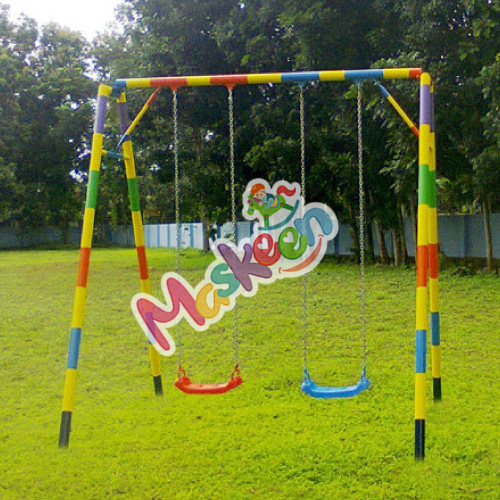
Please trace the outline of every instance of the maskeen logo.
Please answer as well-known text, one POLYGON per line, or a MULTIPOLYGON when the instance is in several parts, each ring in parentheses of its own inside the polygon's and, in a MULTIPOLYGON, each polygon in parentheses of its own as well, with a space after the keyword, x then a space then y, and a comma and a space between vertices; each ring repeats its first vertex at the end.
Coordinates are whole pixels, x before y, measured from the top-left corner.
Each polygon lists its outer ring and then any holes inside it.
POLYGON ((247 185, 243 199, 243 217, 255 223, 252 237, 242 240, 237 247, 233 242, 223 238, 216 239, 212 245, 215 261, 207 268, 204 279, 194 288, 178 273, 168 272, 162 278, 161 283, 165 304, 148 294, 140 293, 134 296, 131 304, 134 315, 148 339, 161 355, 170 356, 175 352, 175 342, 168 330, 184 318, 196 331, 203 331, 220 320, 226 312, 232 310, 239 295, 250 297, 257 293, 259 284, 271 284, 277 279, 292 278, 306 274, 317 266, 325 254, 328 242, 338 234, 338 221, 333 211, 322 203, 304 204, 299 184, 280 181, 271 187, 264 179, 255 179, 247 185))

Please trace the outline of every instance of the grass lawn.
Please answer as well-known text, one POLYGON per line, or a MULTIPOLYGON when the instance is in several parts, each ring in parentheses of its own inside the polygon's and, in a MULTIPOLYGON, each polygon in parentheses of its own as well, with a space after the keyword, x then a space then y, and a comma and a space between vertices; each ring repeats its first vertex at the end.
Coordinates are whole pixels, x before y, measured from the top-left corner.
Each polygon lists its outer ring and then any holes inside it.
MULTIPOLYGON (((434 405, 428 394, 426 461, 416 464, 413 458, 414 424, 413 420, 415 269, 368 268, 368 373, 373 388, 352 400, 312 400, 299 392, 302 370, 302 280, 284 280, 262 287, 253 299, 238 299, 241 330, 241 363, 244 385, 228 394, 215 396, 188 396, 172 387, 176 376, 176 359, 162 359, 164 397, 154 397, 145 337, 131 314, 130 301, 139 288, 134 250, 94 250, 92 254, 87 306, 80 353, 78 386, 70 445, 66 451, 58 448, 59 423, 78 251, 3 252, 0 257, 0 499, 83 500, 122 499, 126 500, 353 499, 500 499, 500 280, 493 276, 458 277, 447 271, 442 276, 443 402, 434 405)), ((309 275, 310 369, 317 383, 346 386, 359 380, 362 349, 360 334, 359 272, 356 266, 327 260, 309 275)), ((214 382, 227 380, 232 369, 232 312, 204 334, 184 329, 185 366, 194 381, 214 382)), ((151 250, 148 255, 154 292, 158 299, 161 274, 174 268, 175 255, 164 250, 151 250)), ((183 274, 194 285, 202 278, 211 257, 188 251, 183 258, 183 274)))

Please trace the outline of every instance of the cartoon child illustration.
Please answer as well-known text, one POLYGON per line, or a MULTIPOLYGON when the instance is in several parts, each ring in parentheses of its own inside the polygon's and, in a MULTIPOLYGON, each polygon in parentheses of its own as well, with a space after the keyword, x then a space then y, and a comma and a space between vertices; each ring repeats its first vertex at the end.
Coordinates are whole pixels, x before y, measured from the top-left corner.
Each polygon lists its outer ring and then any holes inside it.
POLYGON ((269 227, 269 218, 281 209, 284 208, 294 213, 297 207, 290 206, 286 201, 284 197, 281 193, 285 193, 287 196, 291 196, 296 192, 287 190, 283 185, 279 187, 276 196, 270 193, 266 193, 266 189, 263 183, 256 183, 251 187, 249 196, 248 197, 248 214, 253 215, 256 209, 263 217, 265 227, 269 227))
POLYGON ((266 194, 265 187, 262 183, 258 183, 251 187, 251 195, 248 197, 259 205, 266 204, 265 202, 267 202, 268 198, 272 197, 275 198, 270 194, 266 194))

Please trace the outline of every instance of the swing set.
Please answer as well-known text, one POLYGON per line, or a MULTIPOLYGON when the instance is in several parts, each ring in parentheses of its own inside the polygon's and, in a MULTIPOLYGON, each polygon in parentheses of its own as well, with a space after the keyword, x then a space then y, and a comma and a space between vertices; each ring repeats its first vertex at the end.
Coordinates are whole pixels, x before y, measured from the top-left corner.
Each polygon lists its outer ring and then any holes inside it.
MULTIPOLYGON (((354 385, 337 387, 317 385, 311 377, 308 366, 308 287, 307 274, 303 274, 303 350, 304 374, 301 390, 312 398, 330 399, 354 397, 370 387, 367 375, 365 246, 365 194, 363 173, 362 84, 374 83, 419 140, 417 269, 415 369, 415 457, 423 460, 425 453, 425 416, 426 348, 430 314, 433 389, 434 401, 441 400, 441 360, 440 356, 437 211, 436 169, 433 86, 430 76, 419 68, 391 68, 387 69, 345 70, 260 74, 118 79, 112 86, 100 85, 98 95, 77 278, 70 335, 69 350, 63 397, 59 447, 68 447, 76 388, 78 358, 86 299, 87 283, 101 163, 104 156, 119 160, 125 164, 142 293, 151 294, 151 288, 147 263, 139 195, 131 136, 138 123, 150 107, 163 87, 169 87, 172 93, 175 179, 176 257, 176 270, 180 271, 181 223, 180 207, 178 109, 178 87, 224 85, 228 90, 229 155, 231 192, 232 232, 236 236, 236 218, 234 112, 234 87, 238 85, 291 83, 298 85, 300 93, 300 147, 301 193, 305 200, 306 192, 306 135, 304 86, 309 82, 327 82, 346 81, 357 86, 358 185, 359 191, 359 219, 361 330, 363 348, 360 380, 354 385), (379 80, 415 79, 420 81, 420 124, 416 126, 379 80), (115 149, 111 151, 103 149, 104 129, 109 98, 116 98, 121 131, 121 136, 115 149), (129 125, 125 89, 156 88, 133 121, 129 125)), ((229 382, 213 384, 194 383, 186 373, 183 364, 182 328, 177 328, 178 344, 178 377, 174 385, 186 394, 219 394, 228 392, 242 384, 239 366, 239 327, 237 306, 235 306, 233 332, 234 366, 229 382)), ((155 393, 160 396, 163 392, 159 352, 150 344, 149 353, 155 393)), ((283 202, 282 206, 291 212, 278 226, 270 226, 269 219, 275 209, 272 205, 261 229, 271 230, 286 225, 298 208, 283 202)))
MULTIPOLYGON (((178 378, 174 384, 178 389, 187 394, 220 394, 225 393, 241 385, 243 381, 239 369, 239 339, 238 312, 236 306, 234 310, 233 340, 234 360, 234 366, 229 382, 212 384, 202 383, 193 383, 186 373, 183 367, 183 352, 182 329, 177 327, 177 336, 179 340, 178 357, 178 378)), ((180 275, 180 229, 181 225, 180 208, 179 159, 178 114, 177 91, 172 92, 173 104, 174 156, 174 163, 175 175, 174 179, 175 201, 176 233, 176 272, 180 275)), ((234 241, 236 241, 236 208, 234 144, 234 120, 233 89, 231 88, 228 95, 229 111, 230 160, 232 231, 234 241)))

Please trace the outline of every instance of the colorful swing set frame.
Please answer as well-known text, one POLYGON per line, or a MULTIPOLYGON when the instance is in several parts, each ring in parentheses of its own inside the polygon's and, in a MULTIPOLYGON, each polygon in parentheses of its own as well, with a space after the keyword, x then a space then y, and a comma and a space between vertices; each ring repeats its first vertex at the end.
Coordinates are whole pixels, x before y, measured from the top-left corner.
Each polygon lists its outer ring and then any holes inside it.
MULTIPOLYGON (((441 371, 438 262, 437 204, 433 85, 430 75, 419 68, 389 68, 385 69, 348 70, 230 75, 117 79, 112 86, 99 85, 88 182, 70 335, 68 359, 63 395, 59 447, 68 447, 75 398, 80 344, 87 293, 87 281, 94 228, 94 219, 102 158, 106 155, 124 160, 129 193, 136 250, 142 292, 151 293, 142 221, 131 134, 139 121, 149 108, 162 87, 169 87, 173 92, 184 86, 189 87, 222 85, 232 89, 236 85, 323 82, 359 82, 399 79, 414 79, 420 81, 420 121, 418 130, 389 93, 379 86, 384 96, 418 137, 419 144, 418 195, 418 217, 416 258, 417 268, 415 373, 415 457, 423 460, 425 452, 426 346, 429 327, 429 310, 432 352, 432 371, 434 400, 441 400, 441 371), (111 97, 116 98, 122 133, 119 145, 123 152, 114 151, 110 152, 103 149, 104 129, 108 104, 111 97), (128 125, 125 90, 148 87, 156 89, 132 123, 128 125)), ((158 396, 162 394, 159 353, 150 344, 149 353, 155 391, 158 396)), ((354 395, 363 384, 362 378, 355 389, 344 388, 345 394, 354 395)), ((310 385, 315 391, 324 392, 325 396, 333 391, 310 385)), ((189 390, 195 390, 190 381, 184 380, 183 387, 189 390)))

